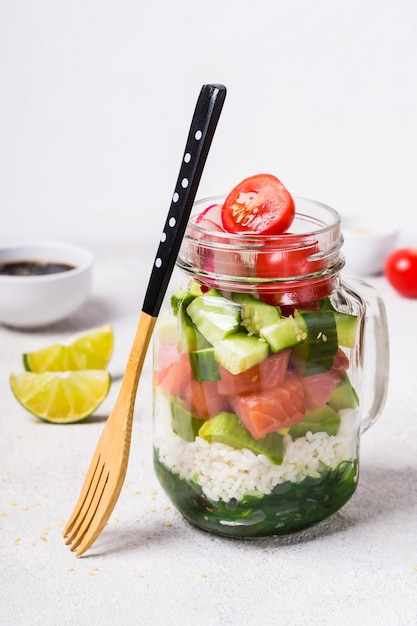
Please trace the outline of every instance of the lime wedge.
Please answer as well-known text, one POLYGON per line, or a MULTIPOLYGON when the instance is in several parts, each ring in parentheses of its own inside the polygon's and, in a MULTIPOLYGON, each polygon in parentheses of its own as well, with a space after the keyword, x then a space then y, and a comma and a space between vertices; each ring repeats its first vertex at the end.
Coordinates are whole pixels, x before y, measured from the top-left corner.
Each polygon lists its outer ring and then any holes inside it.
POLYGON ((82 370, 75 372, 45 372, 41 373, 25 372, 16 375, 11 373, 10 384, 13 394, 25 409, 44 421, 59 424, 80 422, 96 411, 97 407, 101 404, 107 395, 110 388, 111 378, 108 372, 101 370, 82 370))
POLYGON ((106 325, 102 327, 93 329, 85 333, 74 336, 66 345, 57 343, 36 351, 30 352, 23 354, 23 362, 25 370, 38 373, 49 371, 61 371, 59 372, 95 369, 105 369, 109 361, 112 354, 114 341, 112 329, 110 325, 106 325))

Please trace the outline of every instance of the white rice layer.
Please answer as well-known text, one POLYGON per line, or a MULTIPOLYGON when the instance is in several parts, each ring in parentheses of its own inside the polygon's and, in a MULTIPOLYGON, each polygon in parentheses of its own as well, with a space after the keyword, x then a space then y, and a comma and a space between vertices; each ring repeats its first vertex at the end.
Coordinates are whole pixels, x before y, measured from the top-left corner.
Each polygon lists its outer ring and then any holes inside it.
POLYGON ((335 468, 343 461, 356 458, 356 412, 351 410, 341 411, 341 424, 337 435, 331 436, 324 432, 314 433, 309 432, 304 436, 294 440, 288 435, 284 436, 284 457, 282 465, 277 465, 263 455, 256 455, 248 449, 237 449, 222 443, 209 443, 199 436, 192 442, 187 442, 173 432, 170 423, 171 419, 168 406, 160 406, 155 426, 155 444, 160 462, 184 480, 198 484, 207 498, 213 501, 223 500, 227 502, 232 499, 241 500, 245 495, 261 496, 270 494, 276 485, 287 481, 295 483, 303 481, 307 476, 319 478, 325 468, 335 468))

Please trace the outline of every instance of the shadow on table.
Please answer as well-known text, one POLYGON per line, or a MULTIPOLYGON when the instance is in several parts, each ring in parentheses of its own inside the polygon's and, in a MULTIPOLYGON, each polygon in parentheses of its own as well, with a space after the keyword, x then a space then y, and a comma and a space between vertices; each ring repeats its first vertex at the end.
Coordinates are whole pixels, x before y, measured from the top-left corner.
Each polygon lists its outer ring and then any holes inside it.
POLYGON ((361 468, 358 486, 350 501, 339 511, 314 527, 294 534, 281 537, 267 538, 261 540, 269 547, 287 545, 295 545, 305 543, 347 531, 352 528, 368 524, 383 519, 387 521, 397 515, 415 511, 417 506, 417 492, 416 483, 413 477, 417 472, 410 467, 406 467, 399 469, 394 469, 387 467, 373 467, 369 466, 361 468))
POLYGON ((87 302, 82 308, 60 321, 45 326, 32 328, 22 328, 6 327, 11 332, 25 333, 30 334, 35 332, 39 335, 54 333, 69 332, 73 333, 84 332, 86 329, 100 326, 109 323, 109 319, 113 319, 117 317, 117 310, 115 305, 108 301, 103 299, 92 297, 87 302))
POLYGON ((101 556, 115 552, 129 552, 154 545, 160 546, 184 539, 184 533, 191 533, 205 537, 212 541, 227 541, 247 544, 252 544, 256 548, 278 549, 283 546, 299 545, 320 540, 381 519, 388 521, 397 515, 415 511, 417 506, 417 490, 413 475, 416 471, 409 467, 395 469, 384 467, 365 467, 362 471, 356 492, 348 503, 338 512, 312 528, 289 535, 284 536, 237 540, 229 538, 221 538, 191 526, 178 513, 179 519, 178 524, 171 528, 169 533, 156 522, 151 528, 147 522, 141 528, 141 519, 134 528, 107 528, 107 539, 92 547, 86 555, 101 556))

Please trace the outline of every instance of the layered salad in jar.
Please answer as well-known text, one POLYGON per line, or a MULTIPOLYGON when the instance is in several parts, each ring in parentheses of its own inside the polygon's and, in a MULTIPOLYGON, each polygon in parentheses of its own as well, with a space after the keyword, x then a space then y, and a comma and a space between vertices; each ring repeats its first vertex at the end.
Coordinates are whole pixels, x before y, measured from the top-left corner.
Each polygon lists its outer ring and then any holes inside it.
POLYGON ((175 286, 167 308, 160 314, 155 333, 154 466, 161 484, 180 512, 192 523, 204 529, 231 537, 251 537, 285 534, 306 528, 328 517, 346 503, 356 488, 358 473, 359 402, 353 377, 358 375, 361 305, 349 302, 338 287, 339 243, 334 248, 316 237, 290 234, 297 213, 293 199, 284 186, 273 175, 258 175, 242 181, 223 202, 207 203, 194 217, 197 258, 191 265, 183 262, 183 283, 175 286), (227 245, 209 247, 213 237, 233 242, 231 254, 227 245), (282 240, 290 244, 283 253, 282 240), (250 242, 240 249, 240 241, 250 242))

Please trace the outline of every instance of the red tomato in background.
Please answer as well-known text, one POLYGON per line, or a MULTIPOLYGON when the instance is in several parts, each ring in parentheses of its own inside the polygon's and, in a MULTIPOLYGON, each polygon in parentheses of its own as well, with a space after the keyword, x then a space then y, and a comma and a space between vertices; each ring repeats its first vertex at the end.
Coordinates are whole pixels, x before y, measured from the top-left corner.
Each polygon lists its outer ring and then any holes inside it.
POLYGON ((417 249, 403 248, 395 251, 389 255, 385 263, 384 274, 391 285, 401 296, 412 298, 417 298, 417 249))
POLYGON ((232 190, 227 197, 222 208, 222 222, 225 230, 232 233, 265 234, 282 234, 290 227, 295 215, 295 205, 292 197, 286 188, 275 176, 268 174, 258 174, 245 179, 232 190))

